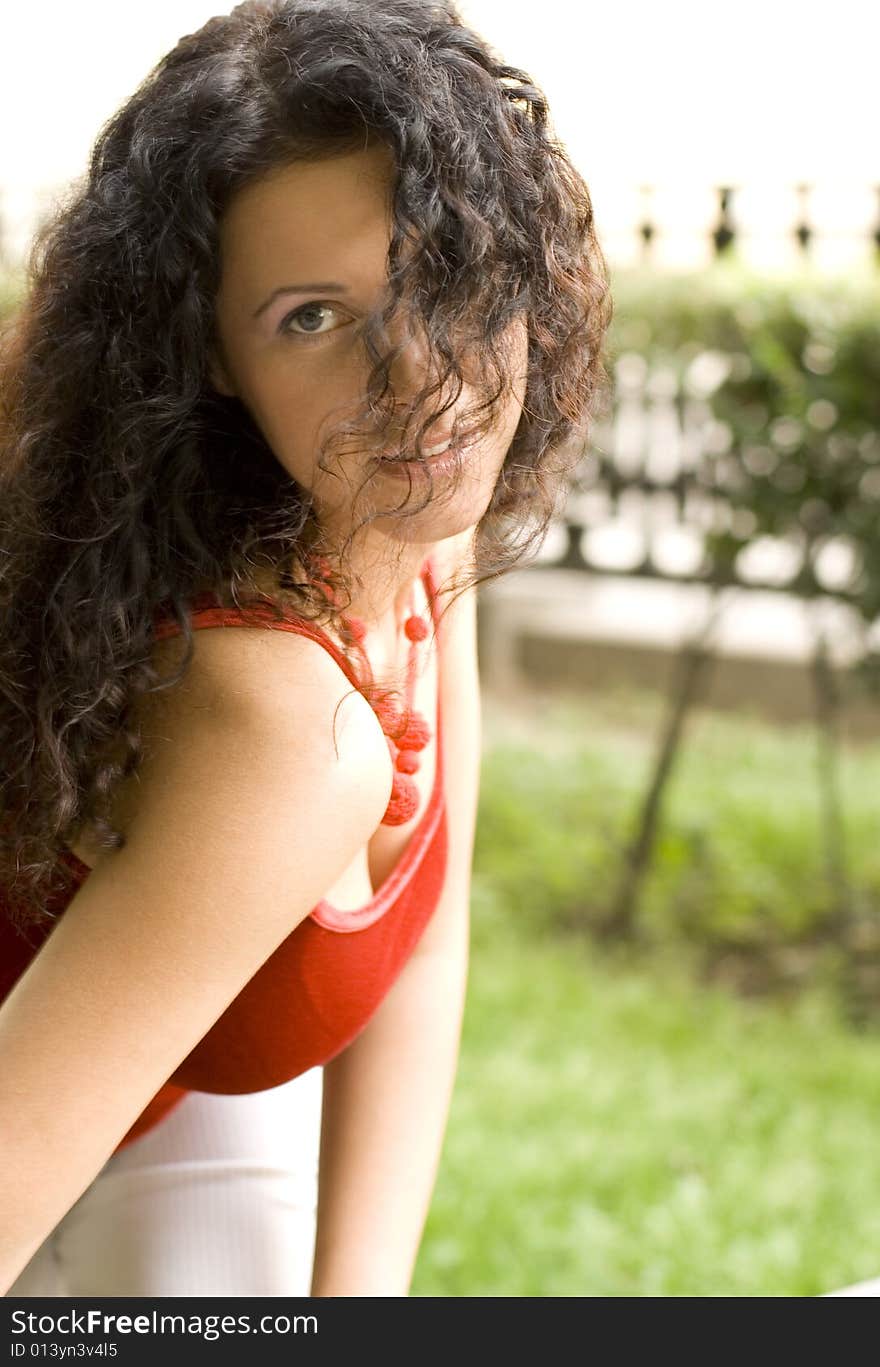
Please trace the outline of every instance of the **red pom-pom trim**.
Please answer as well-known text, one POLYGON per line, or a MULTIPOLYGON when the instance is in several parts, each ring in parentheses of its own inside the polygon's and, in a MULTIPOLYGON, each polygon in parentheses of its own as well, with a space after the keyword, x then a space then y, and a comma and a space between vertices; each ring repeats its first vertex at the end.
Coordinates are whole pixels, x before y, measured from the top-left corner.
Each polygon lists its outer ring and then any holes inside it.
POLYGON ((417 751, 424 749, 431 737, 431 731, 426 721, 418 716, 411 716, 404 732, 398 739, 399 748, 406 750, 417 751))
POLYGON ((395 775, 390 799, 385 814, 382 819, 382 824, 391 825, 400 825, 412 818, 419 806, 419 792, 414 782, 404 775, 395 775))
POLYGON ((391 698, 381 696, 375 699, 373 706, 385 734, 395 735, 405 723, 405 718, 391 698))
POLYGON ((422 618, 416 615, 412 615, 406 621, 404 627, 405 634, 409 640, 415 642, 423 640, 428 636, 428 626, 422 618))
POLYGON ((397 755, 395 761, 395 766, 398 771, 405 774, 411 774, 417 772, 420 767, 421 760, 418 754, 409 750, 400 750, 397 755))

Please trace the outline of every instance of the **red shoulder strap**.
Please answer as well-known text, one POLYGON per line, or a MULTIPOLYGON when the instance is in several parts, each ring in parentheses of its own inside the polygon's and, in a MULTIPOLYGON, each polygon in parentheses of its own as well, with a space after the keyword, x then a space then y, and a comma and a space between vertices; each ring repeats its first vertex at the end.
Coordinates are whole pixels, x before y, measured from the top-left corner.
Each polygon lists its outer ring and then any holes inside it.
MULTIPOLYGON (((190 616, 191 625, 194 630, 213 627, 252 627, 256 618, 260 626, 284 630, 309 637, 327 650, 352 683, 359 688, 359 682, 350 663, 329 636, 312 623, 294 616, 287 609, 282 620, 276 619, 268 605, 257 600, 247 604, 247 616, 241 608, 220 606, 212 593, 206 592, 195 599, 190 616)), ((164 615, 155 621, 154 638, 159 640, 179 634, 181 629, 177 620, 164 615)))
MULTIPOLYGON (((209 590, 195 597, 190 617, 193 629, 212 627, 251 626, 255 616, 262 619, 259 624, 266 627, 286 630, 308 637, 324 647, 355 686, 361 687, 351 664, 333 640, 319 627, 298 617, 286 608, 283 620, 276 619, 267 601, 255 600, 247 604, 247 617, 242 609, 220 605, 213 592, 209 590)), ((421 571, 432 615, 436 623, 435 601, 436 583, 433 564, 429 556, 421 571)), ((155 619, 154 635, 157 640, 179 634, 180 626, 176 619, 161 614, 155 619)))

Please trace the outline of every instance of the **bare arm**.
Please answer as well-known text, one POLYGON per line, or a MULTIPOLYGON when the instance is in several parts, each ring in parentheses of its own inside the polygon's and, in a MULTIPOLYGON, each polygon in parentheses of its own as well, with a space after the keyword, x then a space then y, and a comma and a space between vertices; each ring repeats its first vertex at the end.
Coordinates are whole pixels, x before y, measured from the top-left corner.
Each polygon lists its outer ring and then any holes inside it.
POLYGON ((449 848, 448 871, 440 901, 413 955, 364 1031, 342 1054, 325 1066, 318 1214, 312 1296, 407 1295, 436 1177, 456 1071, 467 978, 471 868, 478 792, 481 745, 475 590, 468 590, 449 611, 442 651, 446 666, 443 682, 444 750, 449 848))
POLYGON ((199 632, 190 683, 168 695, 161 722, 146 748, 137 807, 124 848, 105 856, 73 898, 64 915, 0 1009, 0 1293, 5 1293, 29 1258, 92 1181, 138 1114, 277 946, 308 913, 362 847, 387 804, 387 745, 366 702, 358 693, 346 698, 332 728, 335 705, 349 691, 348 682, 318 644, 286 633, 240 630, 199 632))

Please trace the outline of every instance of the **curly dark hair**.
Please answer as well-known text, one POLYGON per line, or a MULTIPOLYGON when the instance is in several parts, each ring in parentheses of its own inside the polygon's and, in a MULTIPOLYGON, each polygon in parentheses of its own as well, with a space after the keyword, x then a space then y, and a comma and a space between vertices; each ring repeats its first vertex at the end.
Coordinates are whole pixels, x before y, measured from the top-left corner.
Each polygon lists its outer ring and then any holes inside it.
POLYGON ((608 379, 602 353, 612 302, 587 187, 549 128, 546 98, 525 71, 506 65, 445 0, 250 0, 182 38, 99 133, 83 180, 75 182, 33 239, 23 299, 6 330, 0 389, 0 876, 14 925, 45 922, 44 894, 58 876, 60 846, 88 820, 107 849, 125 842, 106 817, 114 787, 140 763, 141 747, 132 709, 137 696, 179 683, 192 658, 191 604, 206 584, 225 602, 245 606, 258 564, 276 576, 279 615, 286 606, 313 620, 344 607, 349 589, 344 549, 323 544, 309 494, 287 474, 240 401, 216 393, 208 378, 220 274, 218 235, 223 212, 236 192, 277 166, 352 151, 378 139, 393 152, 395 171, 387 294, 361 329, 372 367, 362 410, 333 433, 333 441, 383 430, 394 349, 382 348, 387 322, 405 306, 425 331, 436 376, 407 409, 407 423, 422 414, 419 439, 438 414, 424 408, 470 355, 484 381, 486 423, 507 382, 500 337, 518 313, 528 320, 526 403, 487 510, 474 531, 474 559, 463 589, 505 573, 539 546, 564 496, 608 379), (150 660, 157 612, 178 619, 187 649, 179 670, 163 678, 150 660), (314 566, 321 555, 326 589, 292 566, 314 566))

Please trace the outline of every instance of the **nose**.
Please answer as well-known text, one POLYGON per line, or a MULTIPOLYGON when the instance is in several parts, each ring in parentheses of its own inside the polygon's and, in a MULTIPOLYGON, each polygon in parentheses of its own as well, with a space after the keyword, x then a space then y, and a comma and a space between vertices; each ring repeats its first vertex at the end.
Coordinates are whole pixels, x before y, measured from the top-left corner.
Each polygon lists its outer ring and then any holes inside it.
MULTIPOLYGON (((389 368, 389 380, 394 394, 399 397, 413 397, 421 391, 436 374, 436 367, 432 365, 429 346, 425 336, 424 325, 411 323, 397 326, 392 333, 391 341, 397 352, 389 368)), ((422 440, 423 447, 435 446, 449 440, 452 434, 456 416, 454 409, 448 408, 425 431, 422 440)), ((452 400, 452 395, 439 392, 431 396, 430 402, 432 409, 443 407, 452 400)))

